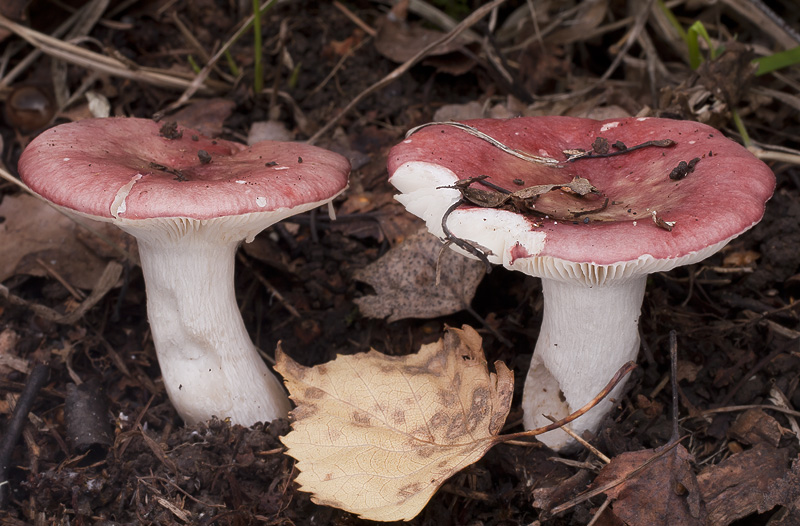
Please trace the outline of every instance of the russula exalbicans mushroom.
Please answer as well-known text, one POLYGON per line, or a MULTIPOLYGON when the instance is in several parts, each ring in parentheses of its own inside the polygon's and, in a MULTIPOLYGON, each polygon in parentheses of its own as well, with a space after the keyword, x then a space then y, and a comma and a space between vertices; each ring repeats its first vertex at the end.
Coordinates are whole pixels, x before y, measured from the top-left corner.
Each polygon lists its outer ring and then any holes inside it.
POLYGON ((328 203, 346 188, 350 165, 344 157, 329 151, 300 143, 262 142, 250 146, 202 136, 194 130, 160 125, 144 118, 88 119, 47 129, 30 143, 19 160, 19 173, 33 191, 62 208, 93 219, 111 222, 137 238, 147 294, 148 318, 166 390, 179 415, 189 424, 217 416, 245 426, 286 415, 290 404, 278 380, 267 368, 250 339, 237 306, 233 280, 236 247, 244 240, 249 241, 265 228, 285 218, 328 203))
MULTIPOLYGON (((639 347, 638 321, 648 274, 704 260, 759 221, 776 182, 770 169, 746 150, 711 127, 694 122, 649 118, 632 118, 602 121, 565 117, 534 117, 503 120, 481 120, 427 125, 390 150, 388 165, 391 183, 402 193, 396 197, 410 212, 425 220, 431 233, 451 241, 453 249, 542 279, 544 302, 543 321, 523 392, 524 427, 531 429, 551 423, 543 415, 561 418, 590 401, 626 361, 635 360, 639 347), (499 191, 516 192, 498 199, 499 191)), ((620 383, 607 399, 571 424, 576 432, 595 431, 623 387, 620 383)), ((538 437, 552 448, 563 448, 571 439, 557 429, 538 437)))

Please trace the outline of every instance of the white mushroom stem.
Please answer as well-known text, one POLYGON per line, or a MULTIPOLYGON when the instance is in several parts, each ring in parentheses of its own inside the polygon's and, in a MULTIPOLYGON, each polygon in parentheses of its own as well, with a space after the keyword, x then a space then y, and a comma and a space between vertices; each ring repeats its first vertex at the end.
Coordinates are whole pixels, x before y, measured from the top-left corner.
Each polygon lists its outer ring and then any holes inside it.
POLYGON ((289 409, 288 398, 279 382, 266 366, 249 337, 236 303, 234 284, 235 253, 239 240, 224 240, 196 231, 173 236, 162 232, 144 234, 140 229, 127 227, 128 231, 137 237, 143 272, 146 284, 148 317, 166 390, 176 410, 187 424, 204 421, 214 416, 230 418, 233 423, 249 426, 258 421, 266 422, 286 415, 289 409))
MULTIPOLYGON (((647 278, 647 274, 633 277, 621 282, 612 281, 603 285, 590 286, 553 279, 542 279, 544 308, 542 325, 524 388, 522 405, 524 412, 524 425, 527 430, 551 424, 544 414, 560 419, 580 408, 594 398, 607 384, 623 364, 636 359, 639 347, 638 322, 647 278)), ((570 427, 580 436, 586 430, 594 433, 625 385, 623 380, 612 391, 609 396, 588 412, 571 423, 570 427)), ((574 442, 563 430, 555 430, 536 437, 553 449, 559 449, 574 442)))

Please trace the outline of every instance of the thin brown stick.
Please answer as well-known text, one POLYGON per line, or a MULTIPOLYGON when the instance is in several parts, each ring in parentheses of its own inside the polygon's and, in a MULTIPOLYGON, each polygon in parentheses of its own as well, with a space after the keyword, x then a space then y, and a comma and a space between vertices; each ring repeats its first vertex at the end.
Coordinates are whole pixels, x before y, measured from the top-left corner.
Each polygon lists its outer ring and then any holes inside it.
MULTIPOLYGON (((0 26, 7 29, 46 54, 64 61, 90 70, 172 89, 193 86, 195 82, 181 77, 179 73, 171 71, 167 72, 153 68, 135 67, 119 59, 95 52, 36 31, 14 22, 0 14, 0 26)), ((201 79, 197 84, 197 89, 205 93, 209 93, 229 88, 227 84, 216 81, 201 79)))
POLYGON ((38 257, 34 259, 48 274, 59 282, 70 294, 75 299, 80 302, 84 300, 86 296, 79 290, 75 288, 53 267, 38 257))
POLYGON ((603 503, 598 509, 593 516, 591 520, 586 526, 594 526, 597 522, 602 514, 608 507, 613 499, 607 497, 603 503))
MULTIPOLYGON (((561 429, 584 447, 587 449, 604 463, 607 464, 611 462, 611 459, 600 451, 587 441, 574 432, 569 426, 563 425, 561 429)), ((552 422, 556 422, 556 419, 550 415, 543 415, 552 422)))
POLYGON ((599 79, 583 89, 566 93, 544 96, 534 96, 535 100, 559 101, 582 96, 599 87, 608 80, 620 64, 634 42, 638 41, 638 35, 643 29, 653 6, 654 0, 649 0, 641 6, 641 11, 636 15, 634 25, 624 38, 624 43, 621 49, 614 59, 611 64, 599 79))
POLYGON ((269 281, 253 268, 252 264, 240 253, 238 256, 239 261, 247 267, 261 284, 277 299, 292 316, 298 319, 302 317, 299 313, 269 281))
MULTIPOLYGON (((779 406, 764 404, 747 404, 745 405, 738 405, 707 409, 700 412, 696 417, 720 413, 745 411, 751 409, 755 409, 770 410, 782 413, 791 416, 800 417, 800 411, 794 410, 779 406)), ((693 418, 692 416, 687 418, 693 418)))
POLYGON ((348 113, 365 98, 375 92, 385 87, 402 75, 436 48, 452 41, 462 32, 475 24, 492 10, 503 4, 506 0, 493 0, 493 1, 477 9, 445 35, 424 48, 408 60, 381 79, 364 90, 351 100, 346 107, 330 120, 307 141, 308 144, 314 144, 325 134, 329 131, 348 113))
POLYGON ((374 37, 377 33, 377 31, 362 20, 356 15, 346 7, 337 0, 334 0, 333 5, 338 9, 349 19, 371 37, 374 37))
POLYGON ((496 437, 495 443, 501 443, 525 437, 532 437, 556 429, 560 428, 566 424, 571 422, 583 415, 595 406, 610 393, 613 388, 628 374, 638 366, 631 361, 624 364, 615 374, 605 387, 591 400, 584 406, 562 419, 549 425, 526 431, 504 435, 500 435, 496 437))
POLYGON ((583 493, 572 499, 550 510, 549 515, 556 515, 573 507, 578 504, 607 491, 631 479, 645 469, 650 465, 680 444, 680 439, 669 444, 645 461, 638 467, 627 474, 623 477, 583 493))
MULTIPOLYGON (((187 88, 178 99, 163 110, 157 113, 159 117, 185 104, 196 92, 202 88, 212 70, 216 63, 233 44, 247 31, 254 20, 254 15, 251 15, 241 23, 239 27, 234 33, 207 62, 202 69, 189 84, 187 88)), ((268 0, 258 7, 262 11, 272 4, 277 0, 268 0)))

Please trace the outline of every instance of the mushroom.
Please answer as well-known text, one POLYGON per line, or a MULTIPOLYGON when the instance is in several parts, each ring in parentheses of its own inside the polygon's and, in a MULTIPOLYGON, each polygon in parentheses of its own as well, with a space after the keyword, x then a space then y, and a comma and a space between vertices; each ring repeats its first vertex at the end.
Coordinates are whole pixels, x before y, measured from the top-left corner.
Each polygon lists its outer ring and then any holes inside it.
POLYGON ((249 146, 224 140, 206 138, 196 131, 134 118, 86 119, 48 129, 28 144, 19 161, 19 174, 32 190, 60 208, 89 218, 110 222, 136 237, 146 286, 148 317, 166 391, 181 418, 189 425, 216 416, 247 426, 287 415, 289 402, 279 380, 269 371, 249 337, 236 302, 234 287, 235 252, 242 240, 250 241, 263 229, 283 219, 328 203, 345 189, 350 168, 348 161, 338 154, 304 144, 265 141, 249 146))
MULTIPOLYGON (((430 232, 451 242, 451 249, 542 279, 544 302, 543 320, 523 392, 524 424, 527 430, 551 423, 544 415, 560 419, 591 400, 625 362, 636 359, 639 347, 638 321, 648 274, 694 263, 709 257, 760 220, 776 182, 769 168, 746 150, 711 127, 694 122, 649 118, 634 118, 600 121, 567 117, 534 117, 503 120, 482 120, 427 125, 390 150, 388 165, 391 183, 402 193, 396 197, 408 211, 424 219, 430 232), (498 197, 501 188, 507 195, 498 197)), ((595 432, 624 386, 620 383, 607 399, 571 424, 577 433, 595 432)), ((561 429, 537 437, 550 447, 560 450, 572 442, 561 429)))

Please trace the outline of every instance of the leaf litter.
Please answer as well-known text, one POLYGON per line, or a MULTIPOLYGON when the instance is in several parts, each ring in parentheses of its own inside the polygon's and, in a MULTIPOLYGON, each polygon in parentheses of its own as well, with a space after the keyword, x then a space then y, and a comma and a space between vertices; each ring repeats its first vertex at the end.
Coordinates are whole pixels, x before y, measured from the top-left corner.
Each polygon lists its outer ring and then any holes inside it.
POLYGON ((365 354, 340 356, 331 362, 307 368, 292 360, 279 346, 276 352, 276 370, 283 376, 291 398, 297 406, 291 413, 292 431, 281 439, 297 462, 300 472, 295 480, 317 503, 339 508, 376 521, 410 520, 416 516, 445 481, 461 469, 477 461, 494 445, 535 436, 568 423, 594 407, 636 365, 631 362, 623 366, 596 397, 567 417, 548 426, 513 434, 499 435, 509 411, 514 389, 514 374, 500 361, 494 362, 495 374, 488 371, 480 335, 467 324, 460 329, 447 328, 442 338, 435 343, 423 345, 417 353, 398 357, 386 355, 373 350, 365 354))
POLYGON ((372 351, 364 355, 341 356, 332 362, 312 368, 303 367, 292 360, 278 347, 276 370, 282 374, 297 408, 292 412, 293 430, 282 439, 290 455, 297 459, 300 472, 296 480, 303 490, 313 493, 315 502, 344 509, 367 519, 382 521, 409 520, 417 515, 440 486, 453 474, 482 457, 504 425, 513 394, 513 373, 501 362, 494 362, 496 373, 488 373, 479 335, 469 326, 460 329, 450 328, 437 343, 425 345, 414 355, 395 357, 372 351))
POLYGON ((465 258, 450 250, 442 250, 442 243, 425 228, 410 236, 398 246, 390 250, 375 262, 354 273, 354 278, 372 286, 377 294, 358 298, 354 300, 365 317, 386 318, 389 323, 408 318, 432 318, 470 309, 470 305, 484 274, 484 268, 481 262, 465 258))
MULTIPOLYGON (((772 17, 759 10, 760 2, 729 1, 710 12, 705 6, 671 5, 679 20, 717 20, 708 30, 729 51, 695 72, 680 64, 686 45, 658 1, 648 11, 634 3, 583 2, 571 7, 550 3, 508 1, 481 28, 473 71, 454 81, 413 64, 430 58, 415 56, 377 83, 393 67, 376 54, 372 40, 333 62, 322 54, 328 38, 343 42, 383 14, 370 3, 349 2, 350 16, 344 17, 341 4, 303 2, 279 9, 263 31, 289 23, 289 37, 276 44, 264 94, 247 93, 252 45, 245 36, 232 47, 231 62, 245 73, 235 81, 222 62, 204 67, 207 78, 193 77, 186 56, 205 57, 249 14, 199 3, 110 7, 88 37, 102 44, 103 53, 43 35, 53 27, 52 10, 30 10, 23 27, 4 24, 4 89, 31 86, 80 99, 87 88, 109 99, 116 113, 150 117, 194 83, 197 110, 219 97, 236 104, 231 117, 211 116, 207 124, 229 136, 246 137, 251 121, 275 118, 303 139, 322 126, 317 142, 339 122, 335 134, 368 163, 354 175, 351 189, 382 202, 390 200, 381 158, 385 145, 368 150, 361 143, 379 144, 374 123, 394 142, 407 129, 430 120, 434 108, 466 100, 494 116, 549 114, 629 116, 665 115, 711 123, 736 139, 730 111, 738 109, 759 156, 773 163, 781 185, 761 226, 732 243, 728 255, 751 253, 748 275, 722 273, 705 266, 684 275, 652 277, 663 286, 650 289, 642 316, 642 338, 649 363, 620 405, 626 409, 593 442, 613 457, 631 449, 659 447, 662 397, 650 393, 663 365, 658 352, 662 336, 673 326, 692 343, 690 360, 703 370, 682 384, 682 397, 692 416, 681 423, 694 435, 685 447, 695 458, 705 508, 719 526, 734 521, 800 525, 797 503, 798 469, 796 440, 786 433, 784 414, 731 425, 738 404, 759 403, 773 386, 787 394, 789 412, 797 406, 796 305, 800 206, 796 169, 785 163, 797 148, 797 67, 754 78, 749 57, 724 39, 731 33, 761 54, 798 45, 790 28, 800 21, 786 2, 772 2, 772 17), (171 20, 184 20, 197 40, 184 42, 171 20), (42 50, 62 56, 43 59, 20 35, 34 40, 42 50), (630 399, 651 401, 647 411, 627 405, 630 399), (711 425, 701 416, 706 407, 719 410, 711 425), (64 75, 47 76, 52 61, 64 75), (358 115, 336 113, 358 106, 358 115)), ((135 266, 126 292, 112 293, 74 325, 53 325, 33 307, 43 304, 62 309, 63 289, 51 279, 17 274, 3 281, 14 301, 0 299, 0 316, 10 368, 3 371, 1 415, 6 420, 34 362, 49 361, 52 374, 27 422, 24 439, 15 449, 8 483, 13 499, 0 519, 12 525, 37 522, 171 524, 191 522, 328 524, 353 522, 346 514, 312 504, 290 484, 291 460, 282 456, 276 436, 286 432, 284 421, 247 430, 216 422, 184 428, 164 400, 141 309, 145 297, 135 266), (72 377, 101 377, 118 443, 107 458, 88 468, 63 442, 62 395, 72 377), (160 458, 170 459, 180 473, 167 470, 160 458)), ((393 352, 409 347, 437 323, 359 318, 354 312, 352 285, 342 286, 341 275, 366 266, 407 231, 392 226, 407 217, 381 214, 381 231, 351 253, 356 237, 312 218, 289 233, 267 233, 285 267, 265 272, 308 322, 323 319, 324 344, 297 345, 317 364, 343 349, 378 347, 393 352), (308 276, 338 277, 319 284, 308 276)), ((488 454, 475 469, 451 482, 453 492, 435 497, 416 523, 557 524, 588 523, 591 503, 576 507, 572 515, 548 519, 531 511, 531 494, 554 483, 534 457, 505 446, 501 455, 488 454), (477 487, 491 500, 475 501, 468 490, 477 487)), ((497 272, 485 280, 500 291, 485 308, 480 292, 474 307, 495 318, 525 359, 529 337, 521 328, 536 315, 537 289, 527 279, 506 283, 497 272)), ((268 352, 280 336, 292 347, 308 338, 272 298, 244 279, 238 285, 242 308, 268 352)), ((1 121, 4 162, 11 170, 30 133, 1 121)), ((418 27, 450 27, 418 9, 433 3, 410 2, 409 23, 418 27)), ((59 10, 67 30, 71 20, 100 19, 59 10)), ((592 477, 583 469, 571 481, 577 489, 592 477)), ((692 177, 687 158, 674 175, 692 177)), ((14 187, 0 186, 3 201, 15 196, 14 187)), ((494 359, 504 352, 487 343, 487 354, 494 359)), ((61 112, 59 119, 73 119, 75 106, 61 112)), ((74 263, 71 259, 52 267, 58 272, 74 263)))

